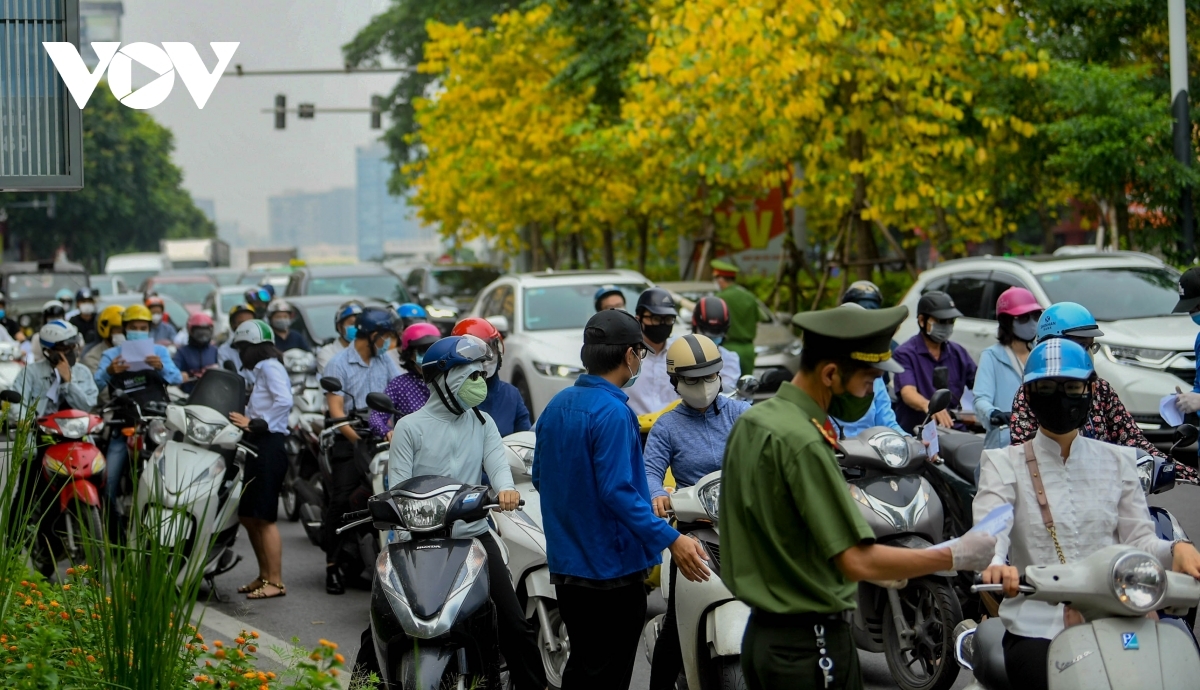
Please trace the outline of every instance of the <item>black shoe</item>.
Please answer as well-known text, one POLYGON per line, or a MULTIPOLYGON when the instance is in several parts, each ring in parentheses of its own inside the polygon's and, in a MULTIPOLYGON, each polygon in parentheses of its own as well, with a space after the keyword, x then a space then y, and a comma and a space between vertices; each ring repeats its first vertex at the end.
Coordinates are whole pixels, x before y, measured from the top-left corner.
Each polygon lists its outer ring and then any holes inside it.
POLYGON ((337 566, 327 566, 326 575, 326 593, 333 595, 341 595, 345 593, 345 588, 340 570, 337 566))

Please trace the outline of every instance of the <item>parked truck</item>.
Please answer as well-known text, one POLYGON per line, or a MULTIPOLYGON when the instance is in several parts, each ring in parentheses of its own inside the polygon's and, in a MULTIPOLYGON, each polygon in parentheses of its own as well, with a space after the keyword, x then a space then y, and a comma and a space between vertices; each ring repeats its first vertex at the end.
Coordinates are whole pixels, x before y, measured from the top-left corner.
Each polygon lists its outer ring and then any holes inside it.
POLYGON ((168 258, 171 267, 177 269, 188 269, 222 267, 230 266, 230 249, 228 243, 216 238, 207 238, 203 239, 176 239, 160 241, 160 252, 168 258))
POLYGON ((247 263, 250 268, 286 267, 299 257, 297 247, 275 247, 273 248, 260 248, 247 250, 247 263))

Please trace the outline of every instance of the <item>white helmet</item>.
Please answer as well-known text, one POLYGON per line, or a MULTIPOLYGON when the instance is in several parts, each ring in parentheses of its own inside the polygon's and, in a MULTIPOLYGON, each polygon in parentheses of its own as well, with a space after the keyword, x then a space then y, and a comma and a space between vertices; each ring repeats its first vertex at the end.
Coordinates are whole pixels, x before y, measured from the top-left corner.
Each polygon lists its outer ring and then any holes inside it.
POLYGON ((268 306, 267 313, 268 316, 278 312, 287 312, 296 313, 291 304, 284 299, 278 298, 271 301, 268 306))
POLYGON ((263 321, 258 319, 252 319, 246 321, 239 325, 233 335, 232 343, 235 348, 241 345, 252 345, 267 342, 273 343, 275 339, 273 330, 263 321))
POLYGON ((65 321, 59 320, 53 320, 43 325, 39 332, 39 337, 41 345, 44 349, 51 349, 60 344, 76 340, 79 333, 78 329, 73 325, 65 321))

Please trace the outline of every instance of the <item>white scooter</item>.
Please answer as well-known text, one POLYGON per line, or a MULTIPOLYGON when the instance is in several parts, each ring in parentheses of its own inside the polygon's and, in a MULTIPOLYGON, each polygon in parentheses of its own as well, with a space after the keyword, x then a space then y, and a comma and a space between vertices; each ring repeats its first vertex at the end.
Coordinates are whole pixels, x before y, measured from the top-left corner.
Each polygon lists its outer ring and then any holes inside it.
MULTIPOLYGON (((1200 675, 1200 654, 1193 639, 1177 621, 1162 621, 1145 618, 1148 613, 1164 609, 1183 612, 1200 602, 1200 582, 1186 575, 1167 571, 1153 556, 1124 544, 1102 548, 1081 561, 1066 565, 1028 566, 1019 591, 1030 599, 1054 604, 1068 603, 1082 614, 1087 622, 1064 629, 1051 643, 1047 664, 1050 690, 1155 689, 1195 688, 1200 675)), ((973 629, 962 632, 956 639, 956 656, 960 665, 974 672, 976 681, 966 690, 999 690, 1009 687, 1001 644, 1005 628, 999 618, 989 618, 973 629)), ((973 591, 1002 591, 1001 585, 975 585, 973 591)))
POLYGON ((138 544, 140 539, 158 540, 159 545, 173 550, 180 584, 198 573, 215 593, 213 578, 233 568, 241 559, 233 550, 239 525, 237 511, 243 488, 243 457, 254 450, 241 443, 243 432, 229 421, 227 414, 245 409, 244 381, 239 375, 221 370, 211 370, 199 381, 185 405, 168 405, 166 411, 167 440, 155 450, 144 464, 135 497, 136 509, 130 528, 132 543, 138 544))

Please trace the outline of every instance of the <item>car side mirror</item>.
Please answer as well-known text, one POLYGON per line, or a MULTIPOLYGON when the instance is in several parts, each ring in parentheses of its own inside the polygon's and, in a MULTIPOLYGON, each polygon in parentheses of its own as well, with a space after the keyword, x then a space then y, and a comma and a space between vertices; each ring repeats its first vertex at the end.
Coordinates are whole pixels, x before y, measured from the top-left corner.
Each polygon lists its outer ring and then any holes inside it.
POLYGON ((751 396, 757 391, 761 384, 759 380, 752 375, 744 375, 739 378, 737 382, 736 388, 739 394, 747 398, 751 396))
POLYGON ((947 389, 949 386, 949 372, 947 366, 939 366, 934 368, 933 375, 933 385, 935 389, 947 389))
POLYGON ((1175 428, 1174 435, 1175 445, 1185 447, 1194 444, 1200 436, 1200 430, 1195 425, 1189 424, 1183 424, 1175 428))
POLYGON ((328 393, 337 393, 342 391, 342 382, 337 377, 322 377, 319 382, 322 389, 328 393))
POLYGON ((510 330, 510 325, 506 316, 502 315, 494 315, 485 318, 490 323, 500 332, 502 336, 507 336, 510 330))
POLYGON ((372 410, 378 412, 395 416, 400 416, 390 399, 387 395, 379 392, 373 392, 368 394, 366 399, 367 407, 372 410))
POLYGON ((950 391, 944 388, 940 388, 934 393, 929 402, 928 409, 928 415, 932 415, 945 410, 949 407, 951 400, 951 396, 950 391))
POLYGON ((12 404, 20 404, 22 398, 21 397, 20 393, 14 390, 5 390, 0 393, 0 401, 12 404))

